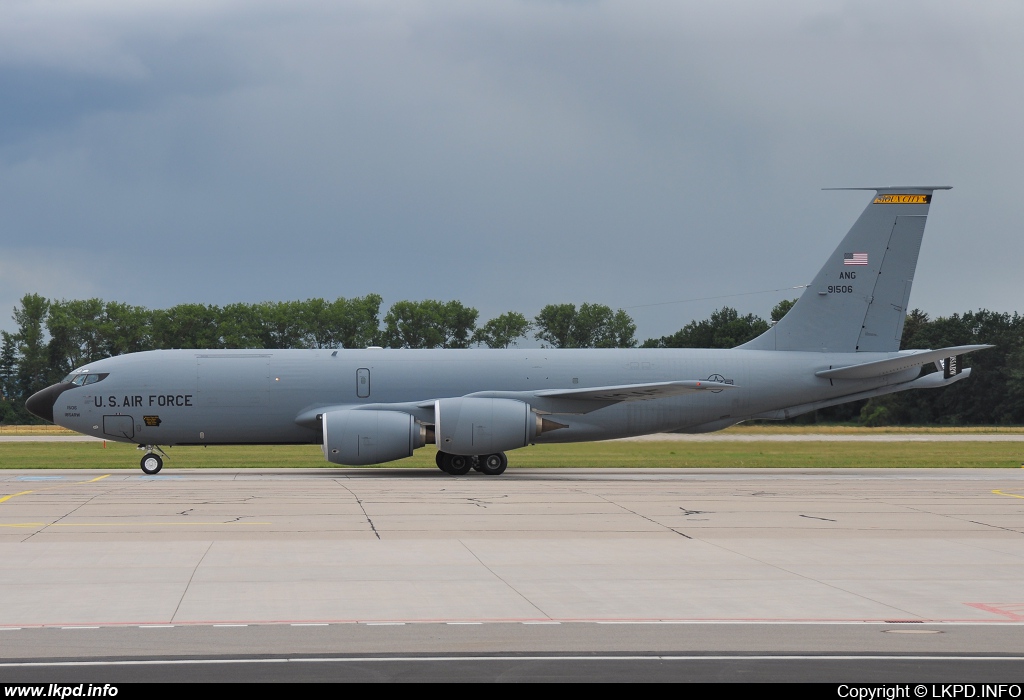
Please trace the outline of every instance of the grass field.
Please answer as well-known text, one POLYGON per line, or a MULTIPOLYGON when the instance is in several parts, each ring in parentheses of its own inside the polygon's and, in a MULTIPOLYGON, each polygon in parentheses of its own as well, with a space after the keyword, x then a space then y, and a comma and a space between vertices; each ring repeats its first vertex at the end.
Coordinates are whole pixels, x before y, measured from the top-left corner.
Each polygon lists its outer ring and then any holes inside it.
MULTIPOLYGON (((510 468, 525 467, 665 468, 670 467, 707 468, 741 468, 764 467, 789 468, 1020 468, 1024 459, 1024 443, 968 442, 892 442, 876 443, 780 442, 709 443, 663 442, 605 442, 568 445, 537 445, 508 453, 510 468)), ((91 469, 137 469, 142 453, 130 445, 97 442, 63 443, 28 442, 24 443, 0 443, 0 469, 86 468, 91 469)), ((330 468, 318 446, 211 446, 170 448, 164 468, 330 468)), ((433 468, 435 449, 428 447, 417 451, 414 457, 372 468, 433 468)))

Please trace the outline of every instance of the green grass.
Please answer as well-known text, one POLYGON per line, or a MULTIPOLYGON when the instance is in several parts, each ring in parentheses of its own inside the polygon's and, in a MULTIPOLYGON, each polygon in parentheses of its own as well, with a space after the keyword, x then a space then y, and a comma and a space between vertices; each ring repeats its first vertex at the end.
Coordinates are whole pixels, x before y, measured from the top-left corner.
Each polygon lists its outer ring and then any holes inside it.
MULTIPOLYGON (((567 445, 537 445, 508 453, 511 468, 521 467, 730 468, 772 467, 781 468, 949 468, 953 467, 1020 468, 1024 459, 1024 443, 970 442, 887 442, 883 443, 773 442, 605 442, 567 445)), ((55 443, 0 443, 0 469, 82 468, 87 469, 137 469, 142 453, 132 446, 116 443, 55 443)), ((169 448, 166 468, 330 468, 318 446, 210 446, 169 448)), ((434 448, 426 447, 411 458, 378 466, 382 467, 434 468, 434 448)))

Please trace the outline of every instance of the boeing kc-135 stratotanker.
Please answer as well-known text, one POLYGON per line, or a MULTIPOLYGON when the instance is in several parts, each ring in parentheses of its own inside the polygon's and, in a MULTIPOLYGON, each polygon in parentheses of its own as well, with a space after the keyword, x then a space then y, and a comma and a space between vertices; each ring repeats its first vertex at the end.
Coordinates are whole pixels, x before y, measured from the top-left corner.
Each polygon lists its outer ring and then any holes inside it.
POLYGON ((438 468, 458 476, 474 468, 487 475, 502 474, 508 463, 504 452, 536 443, 590 441, 666 432, 693 433, 716 431, 750 419, 785 419, 820 408, 909 389, 942 387, 968 377, 961 355, 992 346, 976 345, 899 352, 899 345, 932 193, 948 186, 869 187, 876 195, 791 310, 759 337, 734 349, 710 349, 174 350, 140 352, 92 362, 29 398, 26 407, 39 417, 84 434, 134 444, 146 450, 140 465, 148 475, 161 470, 160 445, 321 444, 327 461, 342 465, 371 465, 410 457, 417 448, 436 442, 438 468), (927 374, 923 368, 934 363, 938 370, 927 374))

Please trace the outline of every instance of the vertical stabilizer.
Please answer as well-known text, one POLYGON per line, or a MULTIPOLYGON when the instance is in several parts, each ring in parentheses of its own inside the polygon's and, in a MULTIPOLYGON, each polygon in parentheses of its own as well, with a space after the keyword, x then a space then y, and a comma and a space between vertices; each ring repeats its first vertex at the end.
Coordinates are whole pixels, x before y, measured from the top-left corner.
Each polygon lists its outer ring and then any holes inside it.
POLYGON ((746 349, 844 352, 890 352, 898 350, 922 238, 933 191, 951 188, 944 186, 857 188, 875 190, 875 196, 812 282, 787 315, 765 333, 740 347, 746 349))

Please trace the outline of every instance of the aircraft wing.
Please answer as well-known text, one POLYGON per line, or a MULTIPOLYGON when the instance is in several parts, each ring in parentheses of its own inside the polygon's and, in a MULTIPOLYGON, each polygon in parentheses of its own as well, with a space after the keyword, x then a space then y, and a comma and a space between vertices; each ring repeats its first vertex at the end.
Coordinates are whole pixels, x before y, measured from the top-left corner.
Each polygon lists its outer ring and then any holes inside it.
MULTIPOLYGON (((734 389, 736 385, 704 380, 683 380, 677 381, 617 385, 572 389, 555 389, 531 391, 484 391, 467 394, 465 398, 502 398, 518 400, 529 404, 540 413, 557 413, 584 414, 616 403, 655 399, 702 391, 718 392, 727 389, 734 389)), ((433 422, 434 399, 415 402, 324 405, 308 408, 296 417, 295 422, 310 427, 318 425, 322 413, 340 410, 382 410, 409 413, 425 424, 433 422)))
POLYGON ((701 391, 717 391, 736 388, 734 384, 729 384, 704 380, 681 380, 676 381, 592 387, 575 389, 555 389, 535 391, 533 395, 543 398, 554 398, 611 402, 624 402, 654 399, 701 391))
MULTIPOLYGON (((544 414, 585 414, 621 402, 656 399, 702 391, 715 392, 735 388, 735 385, 704 380, 682 380, 676 381, 615 385, 569 389, 550 389, 526 391, 486 391, 470 393, 466 397, 485 398, 502 398, 518 400, 530 404, 535 411, 544 414)), ((419 404, 422 409, 432 405, 432 401, 419 404)))
POLYGON ((865 379, 883 376, 922 366, 931 362, 938 362, 970 352, 994 347, 991 345, 963 345, 934 350, 921 351, 904 354, 897 357, 876 361, 817 371, 816 376, 829 379, 865 379))

